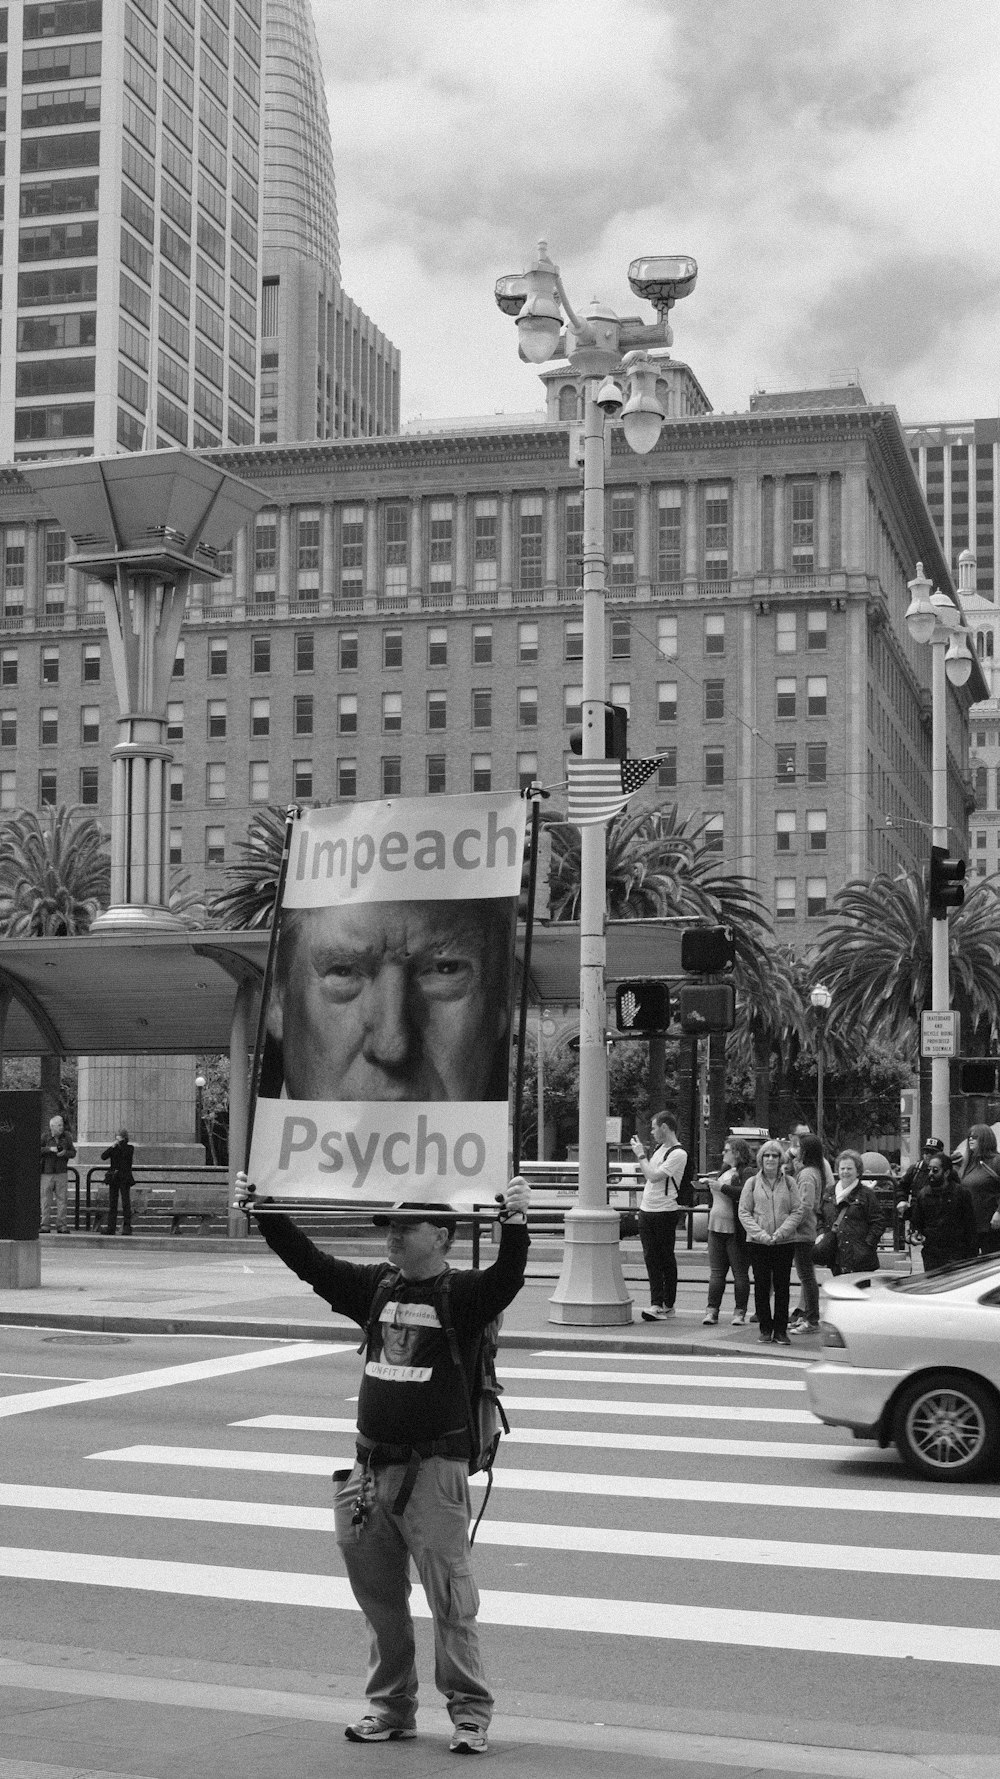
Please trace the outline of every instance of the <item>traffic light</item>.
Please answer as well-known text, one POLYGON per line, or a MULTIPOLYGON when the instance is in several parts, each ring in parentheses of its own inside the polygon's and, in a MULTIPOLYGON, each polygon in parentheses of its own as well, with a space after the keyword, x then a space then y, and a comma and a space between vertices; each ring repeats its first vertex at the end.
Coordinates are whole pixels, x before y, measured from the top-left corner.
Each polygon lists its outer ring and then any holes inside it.
POLYGON ((692 928, 682 934, 681 947, 681 965, 684 970, 696 974, 718 974, 733 967, 735 960, 735 941, 733 929, 727 926, 692 928))
MULTIPOLYGON (((622 706, 606 704, 604 713, 605 717, 605 759, 625 759, 627 755, 627 738, 628 710, 622 706)), ((570 737, 570 749, 574 754, 583 755, 583 737, 582 730, 574 730, 570 737)))
POLYGON ((946 847, 932 845, 928 880, 930 912, 933 919, 946 919, 950 909, 961 907, 965 900, 964 880, 966 873, 966 860, 949 857, 946 847))
POLYGON ((735 992, 732 983, 718 984, 692 984, 681 986, 678 996, 678 1011, 681 1028, 685 1035, 698 1036, 731 1031, 736 1023, 735 992))
POLYGON ((668 986, 657 980, 638 980, 619 984, 616 991, 616 1023, 618 1031, 639 1034, 657 1034, 664 1033, 670 1022, 670 1000, 668 986))
POLYGON ((997 1090, 997 1076, 998 1064, 996 1059, 980 1059, 961 1062, 960 1070, 960 1091, 965 1095, 985 1097, 994 1095, 997 1090))

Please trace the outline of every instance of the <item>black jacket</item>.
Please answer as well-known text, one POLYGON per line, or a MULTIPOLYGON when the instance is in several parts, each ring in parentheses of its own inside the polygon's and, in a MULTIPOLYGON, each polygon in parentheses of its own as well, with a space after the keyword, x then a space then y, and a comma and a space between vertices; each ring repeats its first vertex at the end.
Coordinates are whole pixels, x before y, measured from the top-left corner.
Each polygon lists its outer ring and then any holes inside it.
POLYGON ((101 1159, 109 1162, 108 1173, 108 1184, 131 1187, 134 1182, 133 1168, 134 1146, 126 1141, 120 1140, 102 1152, 101 1159))
POLYGON ((878 1270, 877 1252, 878 1242, 886 1226, 886 1219, 875 1193, 863 1184, 858 1184, 841 1206, 834 1209, 834 1226, 837 1236, 837 1272, 844 1273, 878 1270))
POLYGON ((925 1253, 931 1252, 939 1264, 974 1256, 978 1248, 976 1218, 971 1195, 964 1185, 949 1181, 940 1186, 927 1184, 918 1190, 911 1209, 912 1228, 924 1237, 925 1253))
POLYGON ((960 1177, 960 1185, 970 1193, 973 1203, 977 1231, 983 1235, 989 1230, 992 1217, 1000 1206, 1000 1176, 997 1171, 1000 1157, 994 1156, 990 1158, 968 1160, 960 1177))

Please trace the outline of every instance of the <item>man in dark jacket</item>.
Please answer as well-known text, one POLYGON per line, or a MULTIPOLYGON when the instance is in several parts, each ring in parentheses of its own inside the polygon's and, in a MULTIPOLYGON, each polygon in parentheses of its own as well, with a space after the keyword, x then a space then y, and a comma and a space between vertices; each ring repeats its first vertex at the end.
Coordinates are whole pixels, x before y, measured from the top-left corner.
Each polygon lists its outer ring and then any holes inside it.
MULTIPOLYGON (((368 1623, 370 1654, 366 1694, 371 1712, 344 1732, 353 1742, 383 1742, 414 1737, 417 1696, 414 1631, 408 1600, 411 1556, 424 1588, 434 1623, 436 1677, 454 1724, 450 1750, 462 1754, 485 1753, 493 1702, 483 1674, 476 1621, 479 1599, 470 1561, 468 1467, 471 1449, 466 1385, 454 1364, 436 1306, 439 1279, 447 1271, 457 1212, 447 1204, 407 1203, 375 1215, 375 1224, 387 1229, 387 1263, 360 1265, 321 1252, 284 1214, 262 1214, 257 1221, 269 1246, 335 1310, 367 1329, 375 1307, 358 1401, 357 1460, 352 1471, 337 1474, 336 1535, 353 1593, 368 1623)), ((530 1190, 519 1177, 505 1188, 499 1255, 491 1268, 452 1273, 449 1306, 466 1378, 471 1386, 483 1328, 510 1304, 522 1287, 529 1243, 526 1219, 530 1190)), ((236 1204, 252 1212, 254 1198, 240 1177, 236 1204)))
POLYGON ((950 1157, 943 1154, 929 1157, 926 1183, 918 1189, 911 1207, 911 1224, 914 1232, 924 1236, 923 1263, 925 1272, 933 1271, 952 1262, 976 1256, 978 1248, 975 1213, 970 1192, 958 1182, 950 1157))
POLYGON ((41 1146, 41 1233, 48 1233, 51 1227, 51 1207, 54 1199, 56 1215, 56 1233, 65 1233, 67 1229, 68 1166, 76 1153, 76 1148, 65 1127, 63 1118, 58 1114, 49 1119, 49 1133, 41 1146))

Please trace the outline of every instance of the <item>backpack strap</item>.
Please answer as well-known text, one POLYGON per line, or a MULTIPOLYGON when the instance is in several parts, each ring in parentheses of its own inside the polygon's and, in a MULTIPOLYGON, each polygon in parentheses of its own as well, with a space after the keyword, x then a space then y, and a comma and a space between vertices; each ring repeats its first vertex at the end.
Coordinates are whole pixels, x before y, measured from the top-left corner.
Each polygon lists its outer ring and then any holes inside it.
POLYGON ((389 1268, 383 1275, 376 1287, 370 1306, 368 1318, 364 1326, 364 1337, 357 1350, 360 1355, 366 1355, 369 1349, 372 1337, 381 1317, 384 1307, 391 1299, 402 1275, 399 1269, 389 1268))
POLYGON ((449 1267, 436 1277, 434 1288, 434 1302, 439 1321, 446 1338, 451 1358, 461 1380, 465 1402, 467 1422, 470 1440, 470 1461, 474 1461, 477 1442, 477 1433, 469 1383, 458 1342, 451 1311, 451 1285, 453 1270, 449 1267))

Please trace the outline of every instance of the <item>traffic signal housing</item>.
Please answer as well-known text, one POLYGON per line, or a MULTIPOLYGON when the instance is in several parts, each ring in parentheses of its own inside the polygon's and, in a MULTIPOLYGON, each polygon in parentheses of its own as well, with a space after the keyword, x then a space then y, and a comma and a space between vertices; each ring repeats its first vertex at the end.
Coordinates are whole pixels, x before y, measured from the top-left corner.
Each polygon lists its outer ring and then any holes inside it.
POLYGON ((665 1032, 670 1022, 670 999, 668 985, 658 980, 638 980, 620 983, 617 988, 615 1001, 616 1023, 619 1032, 640 1035, 659 1035, 665 1032))
MULTIPOLYGON (((622 706, 606 704, 604 712, 605 724, 605 758, 624 760, 627 756, 627 742, 628 710, 622 706)), ((573 730, 570 737, 570 749, 574 754, 583 755, 583 730, 573 730)))
POLYGON ((681 969, 694 974, 707 975, 719 974, 733 967, 735 960, 735 940, 733 929, 728 926, 690 928, 681 935, 681 969))
POLYGON ((966 860, 950 858, 946 847, 932 845, 928 879, 929 902, 931 917, 935 919, 946 919, 950 909, 962 907, 965 897, 964 881, 966 874, 966 860))
POLYGON ((681 987, 678 996, 678 1012, 681 1029, 685 1035, 697 1037, 734 1029, 736 1016, 735 991, 731 983, 712 984, 689 984, 681 987))
POLYGON ((989 1097, 995 1095, 997 1091, 998 1060, 985 1058, 962 1061, 960 1068, 960 1090, 963 1095, 982 1097, 989 1097))

